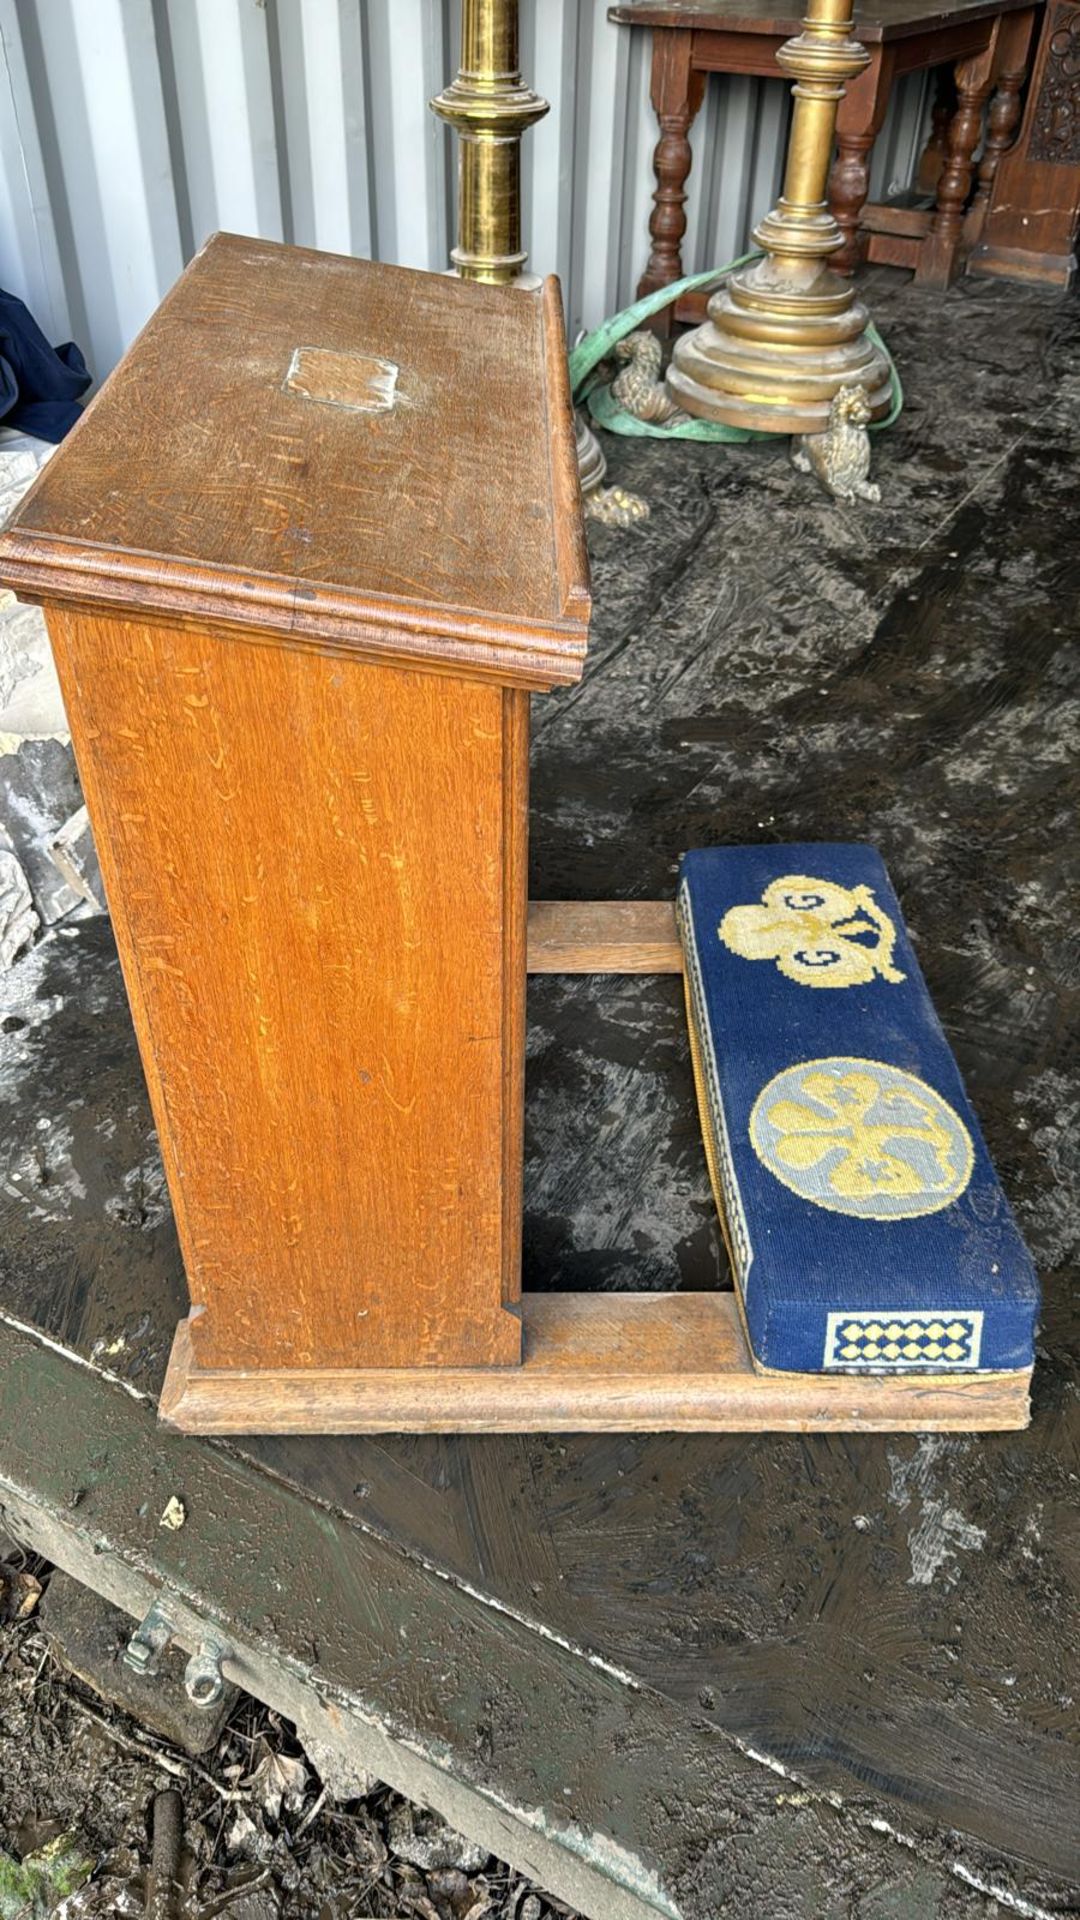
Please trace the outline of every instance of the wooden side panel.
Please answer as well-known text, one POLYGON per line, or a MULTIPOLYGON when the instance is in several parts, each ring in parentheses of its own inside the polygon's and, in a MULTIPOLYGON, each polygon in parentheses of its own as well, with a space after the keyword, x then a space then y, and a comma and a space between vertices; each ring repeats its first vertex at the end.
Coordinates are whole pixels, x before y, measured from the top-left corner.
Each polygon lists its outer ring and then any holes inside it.
POLYGON ((1070 0, 1052 0, 1044 16, 1018 139, 1002 156, 994 174, 990 202, 981 238, 971 258, 970 270, 1068 286, 1075 269, 1074 251, 1080 223, 1080 116, 1076 113, 1077 62, 1080 57, 1080 13, 1070 0))
POLYGON ((530 696, 520 689, 506 688, 503 694, 503 923, 505 946, 503 977, 504 1092, 503 1163, 503 1299, 510 1305, 521 1298, 524 1155, 527 953, 528 949, 528 816, 530 696))
POLYGON ((497 686, 50 608, 49 620, 161 1138, 191 1288, 195 1353, 205 1367, 507 1365, 519 1360, 518 1267, 508 1223, 520 1214, 520 1135, 523 1023, 507 978, 524 975, 523 754, 506 744, 513 699, 497 686))

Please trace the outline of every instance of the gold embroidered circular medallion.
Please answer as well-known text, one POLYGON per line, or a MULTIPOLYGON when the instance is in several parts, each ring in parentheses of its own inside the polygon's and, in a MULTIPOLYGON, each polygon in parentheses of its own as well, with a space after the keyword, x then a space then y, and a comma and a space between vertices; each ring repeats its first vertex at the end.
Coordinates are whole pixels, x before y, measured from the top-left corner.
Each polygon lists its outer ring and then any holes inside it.
POLYGON ((975 1154, 970 1134, 957 1113, 936 1091, 913 1075, 887 1063, 851 1057, 834 1057, 795 1064, 774 1077, 759 1094, 750 1117, 750 1139, 756 1154, 770 1172, 799 1197, 828 1210, 883 1222, 923 1216, 949 1206, 968 1187, 975 1154))

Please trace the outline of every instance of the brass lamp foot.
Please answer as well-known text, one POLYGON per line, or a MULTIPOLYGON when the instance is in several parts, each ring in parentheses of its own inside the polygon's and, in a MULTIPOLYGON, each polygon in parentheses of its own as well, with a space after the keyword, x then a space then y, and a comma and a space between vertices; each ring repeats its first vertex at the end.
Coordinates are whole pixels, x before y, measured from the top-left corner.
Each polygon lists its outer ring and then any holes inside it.
POLYGON ((596 435, 580 411, 575 416, 577 458, 584 516, 605 525, 625 529, 649 517, 650 507, 645 499, 618 486, 606 487, 602 485, 607 469, 606 459, 596 435))
POLYGON ((867 429, 871 411, 865 391, 860 385, 844 386, 835 397, 830 408, 828 427, 824 433, 807 435, 792 444, 792 462, 798 471, 815 473, 825 489, 842 502, 850 504, 859 499, 875 504, 880 502, 880 487, 869 481, 870 443, 867 429))
POLYGON ((741 428, 806 435, 823 434, 829 426, 832 401, 844 387, 858 386, 865 393, 869 419, 885 418, 892 400, 888 360, 866 333, 869 316, 849 284, 828 268, 827 259, 843 245, 843 236, 824 199, 837 111, 845 83, 868 64, 866 51, 852 39, 851 0, 809 0, 803 33, 780 48, 778 64, 795 77, 793 116, 781 200, 753 234, 766 257, 737 273, 710 299, 706 323, 676 343, 666 381, 673 400, 691 414, 741 428))
POLYGON ((872 420, 886 416, 892 403, 888 360, 865 332, 869 316, 848 283, 819 262, 803 263, 793 272, 781 272, 776 262, 768 258, 737 277, 710 302, 708 321, 676 343, 666 382, 673 401, 692 414, 742 428, 780 433, 815 434, 826 430, 832 401, 842 387, 857 384, 866 392, 872 420))

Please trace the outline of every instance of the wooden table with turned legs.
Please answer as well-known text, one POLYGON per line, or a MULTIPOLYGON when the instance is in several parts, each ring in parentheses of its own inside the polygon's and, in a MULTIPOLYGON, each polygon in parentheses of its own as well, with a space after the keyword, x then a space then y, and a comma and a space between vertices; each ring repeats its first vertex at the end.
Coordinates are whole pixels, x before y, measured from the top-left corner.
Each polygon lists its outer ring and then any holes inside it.
MULTIPOLYGON (((965 224, 974 184, 976 206, 989 200, 996 165, 1015 135, 1035 9, 1020 0, 875 0, 856 16, 854 31, 871 56, 867 68, 846 90, 837 118, 837 153, 829 184, 829 204, 846 238, 831 265, 850 274, 863 259, 911 267, 926 286, 947 286, 958 269, 971 228, 965 224), (948 87, 940 90, 931 137, 919 171, 919 187, 937 197, 933 207, 868 203, 872 150, 885 118, 894 80, 935 67, 947 69, 948 87), (975 161, 987 99, 991 104, 977 181, 975 161)), ((802 26, 798 12, 754 7, 753 0, 624 0, 607 11, 613 23, 652 29, 652 102, 661 130, 654 156, 656 186, 650 224, 651 248, 637 291, 642 296, 681 278, 687 183, 692 161, 690 134, 710 72, 777 78, 776 53, 802 26)), ((671 319, 695 322, 703 317, 707 296, 698 294, 680 300, 671 319)))

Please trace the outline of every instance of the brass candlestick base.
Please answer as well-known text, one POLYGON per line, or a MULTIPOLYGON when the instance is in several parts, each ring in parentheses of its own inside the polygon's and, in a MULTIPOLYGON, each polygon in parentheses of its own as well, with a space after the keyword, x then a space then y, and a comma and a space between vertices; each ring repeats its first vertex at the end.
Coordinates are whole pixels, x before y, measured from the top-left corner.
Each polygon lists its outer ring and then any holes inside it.
POLYGON ((767 257, 735 275, 709 302, 707 322, 677 343, 666 380, 673 399, 689 413, 735 426, 781 433, 814 434, 825 432, 833 399, 844 388, 859 386, 866 394, 870 419, 885 417, 892 399, 886 358, 865 334, 869 316, 849 284, 827 268, 827 260, 844 242, 824 198, 838 107, 846 80, 862 70, 869 56, 851 37, 850 0, 810 0, 803 34, 784 45, 777 57, 782 68, 796 76, 795 101, 783 191, 778 207, 763 220, 753 236, 767 257))
POLYGON ((603 486, 607 468, 606 458, 596 435, 582 412, 578 411, 575 416, 577 462, 585 517, 611 527, 626 528, 650 515, 649 503, 641 497, 619 486, 603 486))
POLYGON ((891 404, 890 375, 885 357, 865 333, 869 313, 855 298, 850 284, 815 262, 799 276, 783 271, 774 259, 768 258, 737 277, 710 302, 708 321, 677 343, 666 383, 673 399, 689 413, 743 428, 781 433, 814 434, 826 430, 832 400, 843 387, 858 385, 866 389, 871 419, 884 418, 891 404))

